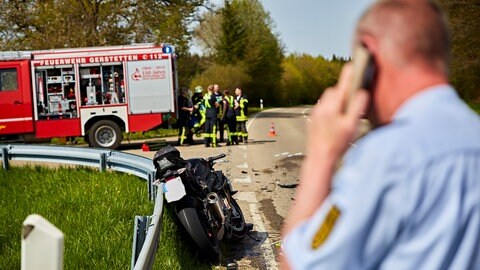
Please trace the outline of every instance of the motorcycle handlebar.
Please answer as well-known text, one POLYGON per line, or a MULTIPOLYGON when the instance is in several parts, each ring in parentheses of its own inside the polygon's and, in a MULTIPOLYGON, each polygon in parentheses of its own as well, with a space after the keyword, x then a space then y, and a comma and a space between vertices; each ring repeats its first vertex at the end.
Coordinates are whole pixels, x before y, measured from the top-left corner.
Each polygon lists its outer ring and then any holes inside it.
POLYGON ((206 160, 211 163, 216 160, 226 157, 226 154, 224 153, 219 154, 218 156, 210 157, 206 160))
POLYGON ((170 177, 175 175, 175 172, 170 170, 169 170, 163 175, 163 179, 166 179, 170 177))

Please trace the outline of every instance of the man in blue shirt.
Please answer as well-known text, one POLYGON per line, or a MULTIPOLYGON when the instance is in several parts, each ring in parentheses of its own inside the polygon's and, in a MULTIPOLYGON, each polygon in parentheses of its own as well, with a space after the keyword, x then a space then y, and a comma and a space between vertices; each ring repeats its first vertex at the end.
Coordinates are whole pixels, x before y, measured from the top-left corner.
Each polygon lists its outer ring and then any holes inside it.
POLYGON ((480 118, 464 104, 450 85, 447 79, 450 42, 443 13, 438 6, 427 0, 386 0, 376 2, 362 17, 357 26, 355 42, 363 44, 370 52, 378 69, 370 93, 359 91, 345 113, 343 105, 352 76, 352 65, 346 65, 336 86, 326 91, 312 111, 308 134, 307 154, 301 168, 301 180, 297 194, 284 228, 284 268, 301 269, 480 269, 480 118), (343 156, 355 135, 360 114, 367 112, 368 118, 376 128, 362 138, 343 156))

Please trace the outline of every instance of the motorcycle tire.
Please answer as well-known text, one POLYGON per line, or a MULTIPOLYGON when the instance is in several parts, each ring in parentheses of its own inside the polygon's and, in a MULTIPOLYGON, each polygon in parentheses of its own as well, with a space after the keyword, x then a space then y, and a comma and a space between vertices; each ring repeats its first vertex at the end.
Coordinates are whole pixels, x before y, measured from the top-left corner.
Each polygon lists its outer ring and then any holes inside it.
POLYGON ((231 197, 230 202, 231 204, 241 216, 241 221, 236 224, 232 224, 232 240, 237 241, 241 240, 245 237, 248 232, 248 228, 242 211, 240 207, 236 201, 233 197, 231 197))
POLYGON ((181 208, 176 210, 176 214, 181 223, 196 245, 199 249, 199 251, 211 261, 215 262, 219 260, 221 253, 220 242, 217 237, 214 233, 208 233, 206 222, 200 216, 195 207, 194 200, 193 198, 184 201, 184 203, 181 208))

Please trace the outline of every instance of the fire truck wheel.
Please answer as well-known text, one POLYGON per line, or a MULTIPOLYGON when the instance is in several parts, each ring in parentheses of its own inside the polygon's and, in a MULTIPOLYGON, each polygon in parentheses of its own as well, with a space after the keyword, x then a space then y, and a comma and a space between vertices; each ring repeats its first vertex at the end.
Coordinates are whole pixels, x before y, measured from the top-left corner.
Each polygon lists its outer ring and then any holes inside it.
POLYGON ((114 122, 110 120, 102 120, 95 123, 91 128, 88 135, 88 139, 90 146, 94 147, 115 149, 119 147, 122 140, 122 132, 119 126, 114 122))

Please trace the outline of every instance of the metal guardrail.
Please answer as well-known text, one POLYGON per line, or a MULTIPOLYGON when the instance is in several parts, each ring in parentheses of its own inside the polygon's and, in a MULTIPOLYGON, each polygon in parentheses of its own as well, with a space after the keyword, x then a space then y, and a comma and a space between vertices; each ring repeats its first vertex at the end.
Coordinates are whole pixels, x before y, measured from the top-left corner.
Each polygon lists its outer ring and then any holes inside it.
POLYGON ((155 171, 153 163, 150 159, 136 155, 110 150, 74 147, 27 145, 28 144, 17 145, 13 144, 5 145, 0 144, 0 155, 2 162, 2 166, 5 170, 9 170, 9 160, 19 160, 68 164, 95 167, 102 171, 109 169, 135 175, 147 181, 149 199, 155 201, 153 215, 148 217, 139 217, 144 222, 138 222, 139 215, 136 218, 132 251, 132 269, 151 269, 152 267, 159 242, 159 238, 162 224, 163 210, 163 192, 154 184, 155 178, 155 171))

